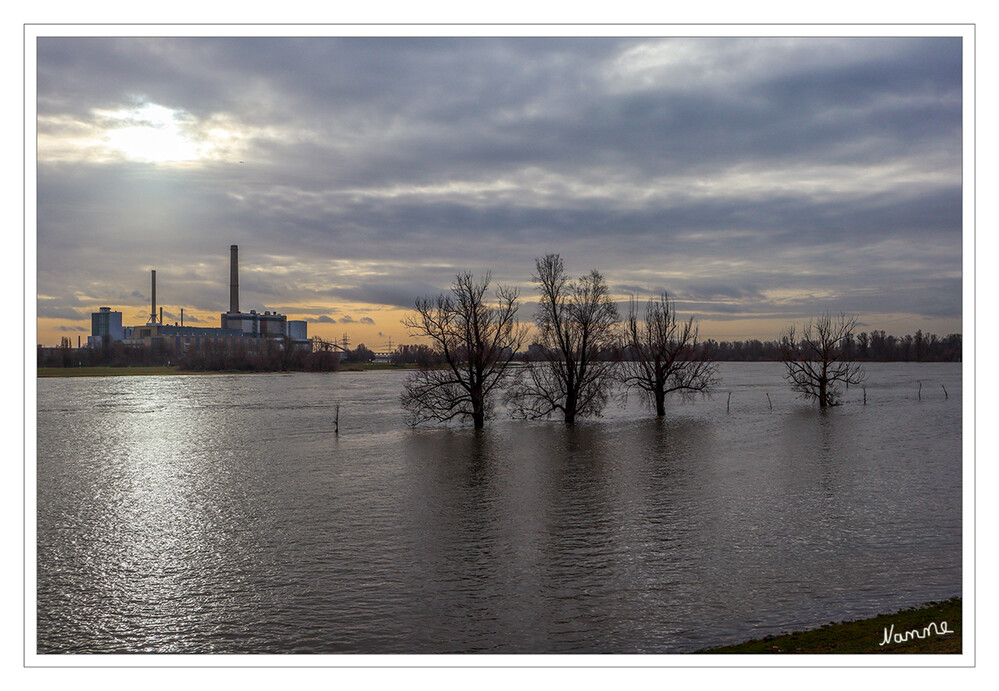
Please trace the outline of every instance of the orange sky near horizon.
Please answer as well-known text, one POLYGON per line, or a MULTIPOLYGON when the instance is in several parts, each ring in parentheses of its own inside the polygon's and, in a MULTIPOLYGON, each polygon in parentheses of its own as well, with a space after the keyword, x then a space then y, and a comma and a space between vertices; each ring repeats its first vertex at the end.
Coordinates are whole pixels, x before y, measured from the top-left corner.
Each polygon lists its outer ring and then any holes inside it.
MULTIPOLYGON (((312 322, 308 323, 308 336, 340 342, 346 333, 352 348, 362 343, 373 351, 387 350, 390 340, 393 349, 400 344, 427 342, 410 334, 401 321, 416 314, 412 311, 376 305, 354 304, 341 306, 343 313, 373 315, 375 324, 362 323, 356 320, 349 323, 312 322)), ((782 318, 754 318, 719 320, 696 315, 700 339, 713 339, 717 341, 758 340, 775 340, 791 322, 782 318)), ((897 337, 915 333, 917 329, 943 337, 952 333, 962 333, 961 319, 927 319, 917 315, 884 314, 880 315, 860 315, 859 331, 883 330, 897 337)), ((62 337, 69 337, 75 348, 78 336, 84 347, 91 332, 90 320, 37 318, 36 342, 44 347, 58 346, 62 337)), ((123 326, 136 326, 144 323, 149 310, 133 305, 110 305, 112 310, 123 312, 123 326), (143 317, 136 316, 142 311, 143 317)), ((221 313, 189 311, 185 308, 185 325, 218 328, 221 313), (187 321, 188 315, 197 318, 197 322, 187 321)), ((289 320, 304 320, 309 316, 289 310, 286 314, 289 320)), ((165 311, 179 314, 179 308, 163 305, 165 311)), ((531 321, 533 311, 521 315, 523 321, 531 321)), ((179 321, 163 319, 169 323, 179 321)))

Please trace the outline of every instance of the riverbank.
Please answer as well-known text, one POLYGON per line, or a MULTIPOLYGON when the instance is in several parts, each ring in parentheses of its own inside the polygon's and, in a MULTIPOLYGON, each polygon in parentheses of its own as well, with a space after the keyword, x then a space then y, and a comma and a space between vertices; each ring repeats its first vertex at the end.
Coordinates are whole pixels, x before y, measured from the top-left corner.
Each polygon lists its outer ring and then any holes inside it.
MULTIPOLYGON (((203 371, 186 370, 173 366, 129 366, 123 367, 101 366, 89 367, 39 367, 37 374, 38 378, 58 377, 89 377, 187 375, 240 374, 274 373, 239 370, 203 371)), ((406 370, 417 369, 417 365, 396 365, 389 363, 348 363, 340 366, 336 371, 345 372, 377 371, 384 370, 406 370)))
POLYGON ((149 376, 187 374, 198 374, 194 372, 184 371, 177 367, 165 366, 134 366, 126 367, 95 366, 91 367, 39 367, 37 374, 38 378, 57 377, 96 377, 119 376, 149 376))
POLYGON ((929 603, 918 607, 867 619, 828 624, 813 630, 761 638, 735 645, 696 651, 707 654, 871 654, 960 654, 962 650, 962 599, 957 596, 946 601, 929 603), (944 634, 944 629, 953 632, 944 634))

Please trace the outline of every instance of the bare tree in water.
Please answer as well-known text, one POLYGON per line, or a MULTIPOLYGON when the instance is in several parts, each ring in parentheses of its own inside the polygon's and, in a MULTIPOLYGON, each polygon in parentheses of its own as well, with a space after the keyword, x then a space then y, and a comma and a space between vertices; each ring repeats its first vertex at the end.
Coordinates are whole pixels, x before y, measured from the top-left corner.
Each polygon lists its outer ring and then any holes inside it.
POLYGON ((440 354, 444 364, 438 368, 424 368, 412 375, 405 384, 401 402, 409 414, 409 422, 413 425, 431 421, 470 420, 475 428, 482 428, 491 410, 491 396, 506 377, 512 357, 522 346, 527 328, 517 323, 518 290, 501 286, 496 289, 496 304, 488 305, 486 295, 491 279, 490 273, 477 282, 469 271, 457 276, 449 294, 423 298, 416 300, 416 316, 403 321, 413 336, 429 338, 433 349, 440 354))
POLYGON ((643 321, 639 321, 635 300, 631 301, 629 313, 624 325, 624 359, 619 370, 620 380, 626 387, 639 390, 655 408, 658 417, 665 416, 665 401, 667 394, 678 392, 683 396, 709 392, 715 383, 717 367, 708 352, 698 348, 698 330, 693 317, 686 321, 678 321, 674 302, 664 293, 657 298, 647 301, 643 321))
POLYGON ((533 277, 541 293, 536 320, 541 355, 535 360, 529 361, 508 393, 508 400, 513 405, 515 416, 536 419, 560 413, 568 425, 580 417, 599 415, 608 401, 614 365, 606 356, 615 343, 615 331, 619 318, 604 278, 596 269, 576 280, 570 280, 565 271, 563 262, 559 254, 550 254, 536 260, 537 274, 533 277))
POLYGON ((836 319, 827 313, 808 322, 800 334, 791 326, 782 333, 779 345, 783 362, 786 370, 785 377, 794 389, 807 399, 817 399, 821 408, 839 405, 839 385, 861 384, 867 377, 861 364, 848 360, 844 346, 849 340, 857 325, 857 319, 841 313, 836 319))

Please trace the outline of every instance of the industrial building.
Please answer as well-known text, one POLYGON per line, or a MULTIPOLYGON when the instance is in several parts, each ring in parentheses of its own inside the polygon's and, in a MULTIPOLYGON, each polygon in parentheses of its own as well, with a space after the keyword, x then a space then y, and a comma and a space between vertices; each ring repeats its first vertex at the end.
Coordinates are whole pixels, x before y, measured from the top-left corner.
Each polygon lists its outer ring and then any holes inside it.
POLYGON ((230 246, 230 305, 228 311, 221 314, 220 328, 183 326, 183 309, 181 309, 181 322, 171 325, 163 323, 162 307, 157 314, 156 293, 156 270, 151 271, 151 312, 146 324, 138 326, 122 326, 122 313, 102 306, 99 312, 92 313, 92 334, 88 339, 88 347, 99 347, 106 342, 122 341, 128 344, 154 345, 178 351, 207 342, 225 342, 279 340, 283 343, 289 338, 294 345, 311 347, 305 321, 293 320, 289 321, 285 315, 269 311, 260 313, 255 310, 244 312, 239 311, 238 245, 230 246))
POLYGON ((101 343, 106 339, 110 341, 119 341, 125 339, 125 332, 122 323, 122 313, 117 311, 113 311, 108 307, 101 307, 99 312, 92 313, 92 334, 88 341, 88 346, 92 347, 101 343), (96 344, 93 339, 97 339, 96 344))

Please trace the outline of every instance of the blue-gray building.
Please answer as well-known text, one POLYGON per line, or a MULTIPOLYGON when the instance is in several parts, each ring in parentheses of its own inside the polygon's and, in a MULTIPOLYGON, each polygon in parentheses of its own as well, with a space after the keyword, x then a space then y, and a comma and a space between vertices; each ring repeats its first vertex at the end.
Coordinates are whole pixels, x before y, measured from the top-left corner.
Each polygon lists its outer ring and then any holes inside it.
POLYGON ((123 340, 125 335, 122 323, 122 313, 118 311, 113 311, 108 307, 101 307, 99 312, 92 313, 92 334, 88 339, 88 347, 98 347, 106 341, 110 342, 123 340))

